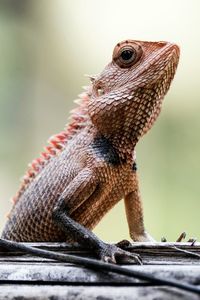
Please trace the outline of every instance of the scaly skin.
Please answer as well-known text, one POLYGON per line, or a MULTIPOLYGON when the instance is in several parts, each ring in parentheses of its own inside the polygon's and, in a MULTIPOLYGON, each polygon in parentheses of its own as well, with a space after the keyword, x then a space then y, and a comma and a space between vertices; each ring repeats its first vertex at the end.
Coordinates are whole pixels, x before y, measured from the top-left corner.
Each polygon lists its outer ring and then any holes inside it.
POLYGON ((117 202, 124 198, 128 223, 131 237, 133 241, 152 241, 151 237, 146 232, 144 228, 142 207, 139 192, 135 156, 135 147, 140 137, 150 129, 159 114, 163 98, 168 90, 175 73, 179 57, 179 49, 177 45, 166 42, 147 42, 127 40, 117 44, 114 50, 112 62, 108 64, 101 74, 91 79, 92 83, 86 92, 88 100, 85 105, 85 125, 79 128, 65 144, 61 151, 51 158, 41 169, 31 181, 18 195, 2 234, 2 238, 17 241, 76 241, 91 248, 105 261, 115 262, 117 257, 134 258, 138 262, 138 257, 128 253, 113 245, 105 244, 90 231, 117 202))

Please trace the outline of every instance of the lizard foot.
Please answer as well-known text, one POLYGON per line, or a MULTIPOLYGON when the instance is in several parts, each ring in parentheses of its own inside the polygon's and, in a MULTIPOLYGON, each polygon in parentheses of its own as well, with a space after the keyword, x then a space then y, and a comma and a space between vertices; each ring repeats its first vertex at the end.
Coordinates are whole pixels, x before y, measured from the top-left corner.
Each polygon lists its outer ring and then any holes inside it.
MULTIPOLYGON (((133 243, 136 242, 150 242, 154 243, 156 242, 145 230, 142 234, 138 235, 134 235, 133 242, 133 243)), ((125 250, 129 247, 132 246, 132 243, 129 241, 125 239, 121 241, 120 241, 117 243, 115 245, 120 248, 124 250, 125 250)))
POLYGON ((113 244, 107 244, 105 243, 100 249, 98 253, 99 256, 102 261, 116 264, 117 263, 131 263, 142 264, 142 260, 140 256, 140 255, 126 251, 120 248, 113 244))
POLYGON ((144 230, 143 234, 138 235, 134 235, 133 240, 133 242, 150 242, 155 243, 156 241, 153 237, 149 236, 151 235, 149 234, 145 231, 144 230))
POLYGON ((115 244, 115 246, 119 247, 121 249, 125 250, 127 247, 132 246, 131 242, 125 239, 123 240, 122 240, 115 244))

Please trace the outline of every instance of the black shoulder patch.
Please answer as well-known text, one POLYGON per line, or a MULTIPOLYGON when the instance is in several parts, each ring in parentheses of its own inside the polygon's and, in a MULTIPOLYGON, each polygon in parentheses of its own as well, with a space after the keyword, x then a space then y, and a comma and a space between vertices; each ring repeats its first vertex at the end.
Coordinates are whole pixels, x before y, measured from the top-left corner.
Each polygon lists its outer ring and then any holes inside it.
POLYGON ((120 158, 118 153, 114 147, 113 146, 109 139, 103 136, 99 136, 94 138, 92 145, 91 145, 95 152, 97 156, 99 156, 109 164, 116 166, 120 164, 120 158))
POLYGON ((135 161, 132 166, 132 169, 135 173, 137 170, 137 165, 135 161))

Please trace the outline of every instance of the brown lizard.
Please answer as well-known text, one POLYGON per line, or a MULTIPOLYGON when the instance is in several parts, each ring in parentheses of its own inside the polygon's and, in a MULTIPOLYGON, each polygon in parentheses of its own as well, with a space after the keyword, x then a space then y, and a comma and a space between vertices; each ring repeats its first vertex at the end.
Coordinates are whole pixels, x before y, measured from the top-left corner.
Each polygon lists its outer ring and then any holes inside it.
POLYGON ((100 75, 91 78, 91 84, 80 97, 79 107, 73 112, 71 121, 64 131, 52 138, 49 145, 39 158, 32 162, 24 179, 21 187, 14 199, 14 204, 2 234, 3 239, 28 242, 35 241, 75 241, 91 249, 104 261, 115 262, 119 259, 128 258, 140 263, 140 259, 136 254, 130 253, 112 244, 105 243, 90 231, 117 202, 124 197, 127 218, 131 237, 133 241, 150 241, 154 240, 144 229, 142 207, 138 184, 135 150, 136 144, 142 135, 150 129, 160 113, 162 101, 169 88, 175 73, 179 58, 179 46, 168 42, 150 42, 127 40, 117 44, 114 49, 112 61, 108 64, 100 75))

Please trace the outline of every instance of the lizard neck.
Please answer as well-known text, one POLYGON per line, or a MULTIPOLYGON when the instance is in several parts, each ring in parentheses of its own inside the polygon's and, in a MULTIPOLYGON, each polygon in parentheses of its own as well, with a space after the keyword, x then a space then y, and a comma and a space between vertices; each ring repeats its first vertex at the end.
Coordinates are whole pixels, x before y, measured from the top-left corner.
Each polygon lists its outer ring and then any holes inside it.
POLYGON ((95 144, 97 144, 97 146, 102 146, 100 147, 105 148, 104 151, 106 151, 110 148, 111 153, 115 153, 115 155, 119 157, 120 161, 132 164, 135 160, 136 159, 135 150, 135 146, 138 140, 136 138, 132 139, 127 139, 123 134, 115 135, 108 135, 103 133, 96 129, 96 127, 91 124, 89 131, 92 135, 94 138, 95 144))
POLYGON ((121 158, 123 159, 132 161, 135 160, 135 147, 137 143, 139 138, 135 137, 130 137, 128 138, 121 134, 109 138, 113 146, 118 152, 121 158))
POLYGON ((91 123, 87 126, 86 132, 90 134, 91 138, 91 145, 96 148, 101 148, 101 153, 108 155, 113 154, 113 157, 118 157, 118 158, 121 162, 125 162, 132 165, 132 164, 136 159, 135 146, 137 142, 137 139, 127 139, 123 134, 119 135, 120 134, 111 135, 104 133, 97 129, 95 125, 91 123))

